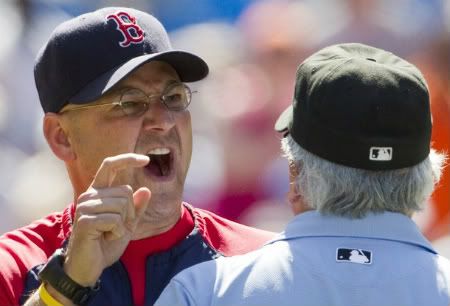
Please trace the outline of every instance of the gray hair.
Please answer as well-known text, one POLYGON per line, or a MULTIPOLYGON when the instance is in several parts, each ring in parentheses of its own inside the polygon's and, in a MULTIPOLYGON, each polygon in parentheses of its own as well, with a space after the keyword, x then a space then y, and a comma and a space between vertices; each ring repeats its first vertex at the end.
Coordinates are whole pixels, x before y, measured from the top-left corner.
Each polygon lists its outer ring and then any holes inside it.
POLYGON ((445 155, 439 153, 432 149, 428 157, 423 161, 415 166, 401 169, 384 171, 373 171, 348 167, 327 161, 303 149, 289 135, 282 140, 281 144, 284 155, 290 163, 295 163, 299 168, 299 174, 296 179, 298 190, 306 205, 323 213, 356 218, 364 217, 367 213, 389 211, 402 213, 408 215, 423 208, 433 191, 440 178, 445 161, 445 155))

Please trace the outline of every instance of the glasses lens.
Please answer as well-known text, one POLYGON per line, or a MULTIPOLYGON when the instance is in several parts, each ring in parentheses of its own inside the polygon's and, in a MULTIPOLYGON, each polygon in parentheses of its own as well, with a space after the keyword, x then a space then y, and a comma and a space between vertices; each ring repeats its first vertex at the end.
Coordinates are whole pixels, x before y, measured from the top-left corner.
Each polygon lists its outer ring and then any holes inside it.
POLYGON ((147 96, 141 91, 136 89, 131 89, 124 92, 121 97, 120 104, 121 109, 125 115, 130 116, 138 116, 146 112, 149 104, 147 96))
POLYGON ((185 109, 189 104, 191 100, 191 91, 188 86, 182 83, 176 83, 171 85, 170 85, 165 89, 161 98, 163 102, 169 110, 179 111, 185 109))

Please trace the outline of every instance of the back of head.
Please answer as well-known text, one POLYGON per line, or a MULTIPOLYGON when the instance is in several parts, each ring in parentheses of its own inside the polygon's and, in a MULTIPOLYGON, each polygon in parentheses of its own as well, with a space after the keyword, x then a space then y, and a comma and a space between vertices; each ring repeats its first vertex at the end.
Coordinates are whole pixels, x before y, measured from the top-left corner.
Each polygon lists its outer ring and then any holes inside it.
POLYGON ((431 130, 431 118, 428 89, 424 78, 415 66, 389 52, 365 45, 355 43, 335 45, 322 49, 305 60, 298 68, 293 104, 281 114, 275 125, 277 131, 288 134, 292 141, 284 140, 284 148, 288 157, 302 164, 303 178, 320 178, 314 182, 301 182, 300 193, 309 194, 308 204, 321 210, 346 215, 361 216, 370 211, 392 210, 407 213, 418 209, 430 194, 439 175, 443 159, 437 155, 436 166, 429 162, 431 130), (298 150, 291 147, 299 145, 298 150))

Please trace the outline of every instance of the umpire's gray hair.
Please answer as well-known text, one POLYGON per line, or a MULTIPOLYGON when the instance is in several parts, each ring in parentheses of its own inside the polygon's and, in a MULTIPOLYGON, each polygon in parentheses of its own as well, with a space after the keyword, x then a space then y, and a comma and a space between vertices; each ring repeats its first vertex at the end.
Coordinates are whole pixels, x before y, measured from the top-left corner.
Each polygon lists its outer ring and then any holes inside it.
POLYGON ((299 174, 296 181, 299 192, 306 205, 323 213, 358 218, 363 217, 370 212, 376 212, 389 211, 409 214, 422 209, 431 195, 437 182, 440 178, 446 155, 438 153, 432 149, 427 159, 412 167, 395 170, 383 171, 374 171, 352 168, 333 163, 323 159, 303 149, 289 135, 283 139, 281 144, 284 155, 290 163, 294 162, 299 168, 299 174))

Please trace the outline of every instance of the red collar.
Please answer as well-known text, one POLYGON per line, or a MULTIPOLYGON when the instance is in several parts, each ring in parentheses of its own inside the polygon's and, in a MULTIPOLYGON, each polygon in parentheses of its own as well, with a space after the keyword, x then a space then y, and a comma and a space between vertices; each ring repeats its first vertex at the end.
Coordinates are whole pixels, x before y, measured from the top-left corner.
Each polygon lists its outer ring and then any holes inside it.
POLYGON ((183 240, 190 234, 194 227, 194 220, 191 214, 184 204, 182 206, 182 210, 180 220, 169 230, 156 236, 154 236, 138 240, 134 240, 130 242, 121 258, 121 260, 127 270, 130 280, 134 304, 138 306, 145 304, 145 287, 146 281, 145 277, 146 273, 146 260, 148 256, 156 253, 165 251, 171 248, 175 245, 183 240))

